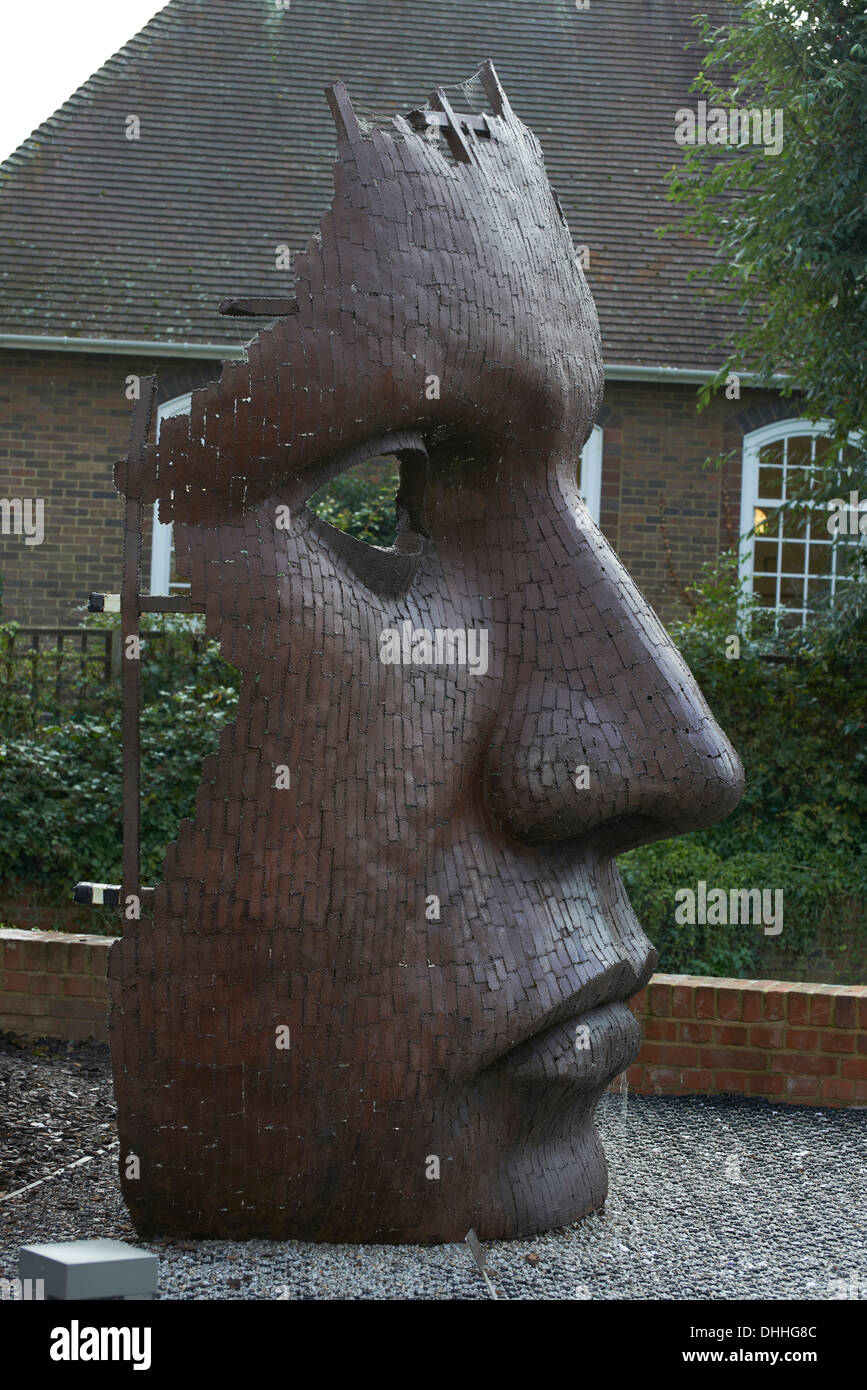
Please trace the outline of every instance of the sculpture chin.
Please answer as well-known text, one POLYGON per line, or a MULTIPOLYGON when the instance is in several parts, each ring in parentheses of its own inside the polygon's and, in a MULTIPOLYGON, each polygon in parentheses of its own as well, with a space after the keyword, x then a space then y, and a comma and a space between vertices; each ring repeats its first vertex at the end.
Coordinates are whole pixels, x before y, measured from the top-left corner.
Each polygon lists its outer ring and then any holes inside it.
POLYGON ((268 1127, 262 1108, 247 1137, 246 1154, 236 1152, 216 1191, 204 1150, 201 1166, 173 1159, 169 1145, 144 1198, 120 1168, 125 1194, 138 1234, 151 1237, 169 1230, 188 1237, 235 1239, 297 1239, 334 1243, 435 1243, 461 1241, 471 1227, 485 1240, 524 1237, 574 1222, 604 1203, 607 1192, 607 1165, 592 1116, 607 1084, 635 1058, 640 1029, 626 1005, 618 1001, 556 1026, 510 1050, 466 1085, 448 1084, 422 1102, 396 1101, 376 1105, 372 1129, 365 1133, 343 1121, 324 1126, 330 1135, 317 1138, 315 1170, 305 1172, 303 1134, 292 1144, 299 1125, 268 1127), (576 1047, 576 1036, 590 1039, 587 1047, 576 1047))

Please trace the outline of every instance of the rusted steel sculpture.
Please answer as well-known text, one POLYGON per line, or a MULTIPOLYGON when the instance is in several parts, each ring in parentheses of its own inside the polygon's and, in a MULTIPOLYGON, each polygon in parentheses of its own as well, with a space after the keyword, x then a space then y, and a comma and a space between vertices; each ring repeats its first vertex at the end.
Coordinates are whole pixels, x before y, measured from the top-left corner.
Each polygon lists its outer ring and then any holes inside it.
POLYGON ((140 1233, 416 1242, 516 1236, 571 1222, 604 1201, 607 1171, 592 1119, 601 1091, 635 1056, 639 1032, 625 1001, 646 983, 656 960, 619 882, 612 856, 632 846, 709 824, 732 809, 740 796, 741 768, 671 642, 579 501, 575 468, 604 384, 596 313, 534 136, 517 120, 489 63, 480 72, 491 114, 457 116, 443 91, 389 131, 361 129, 342 85, 328 91, 339 137, 333 205, 296 266, 295 302, 234 305, 235 312, 282 314, 249 344, 249 363, 226 363, 217 382, 193 393, 191 416, 165 420, 158 445, 139 442, 118 470, 118 487, 139 506, 158 498, 162 520, 174 520, 177 560, 226 658, 243 672, 238 715, 205 765, 195 811, 167 852, 151 919, 130 923, 111 953, 111 1032, 125 1196, 140 1233), (336 532, 304 507, 321 483, 357 461, 386 453, 400 458, 399 535, 390 551, 336 532))

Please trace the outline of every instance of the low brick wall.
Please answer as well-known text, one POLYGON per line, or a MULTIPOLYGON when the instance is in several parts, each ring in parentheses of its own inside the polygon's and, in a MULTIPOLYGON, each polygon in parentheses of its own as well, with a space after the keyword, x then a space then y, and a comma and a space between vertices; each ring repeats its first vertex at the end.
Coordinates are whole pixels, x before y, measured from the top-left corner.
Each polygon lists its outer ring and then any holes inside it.
POLYGON ((637 1062, 626 1072, 629 1089, 642 1094, 739 1093, 785 1102, 831 1106, 867 1105, 867 987, 658 974, 630 1004, 643 1026, 643 1042, 637 1062))
POLYGON ((113 938, 61 933, 10 929, 0 931, 0 1028, 34 1036, 42 1035, 79 1040, 92 1038, 107 1042, 108 990, 106 976, 108 953, 113 938))
POLYGON ((69 890, 62 900, 56 892, 37 884, 2 882, 0 886, 0 925, 10 929, 37 930, 52 932, 64 931, 76 935, 92 935, 94 920, 94 907, 74 904, 69 890))
MULTIPOLYGON (((628 1089, 641 1094, 737 1093, 784 1102, 830 1106, 867 1106, 867 987, 659 975, 630 1004, 642 1022, 644 1038, 638 1060, 627 1072, 628 1089)), ((108 999, 106 968, 112 938, 0 929, 0 1028, 30 1035, 106 1039, 108 999)))

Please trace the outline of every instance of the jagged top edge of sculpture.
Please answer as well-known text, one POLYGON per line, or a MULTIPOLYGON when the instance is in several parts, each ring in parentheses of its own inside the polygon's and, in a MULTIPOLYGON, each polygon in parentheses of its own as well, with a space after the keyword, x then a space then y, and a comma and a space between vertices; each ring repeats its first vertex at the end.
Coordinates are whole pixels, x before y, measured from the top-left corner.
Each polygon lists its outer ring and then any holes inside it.
MULTIPOLYGON (((410 117, 439 113, 438 129, 422 131, 400 113, 390 117, 391 131, 359 121, 344 81, 337 80, 324 89, 336 130, 338 147, 334 167, 338 170, 352 160, 352 151, 370 145, 383 151, 383 142, 415 141, 438 157, 437 176, 459 179, 462 165, 479 169, 484 168, 484 156, 480 158, 480 147, 519 141, 536 165, 549 190, 560 221, 568 229, 560 201, 547 179, 541 147, 533 133, 515 114, 490 58, 481 64, 462 87, 479 81, 491 110, 469 118, 452 110, 445 88, 439 87, 431 94, 423 111, 409 112, 410 117), (439 147, 439 137, 445 137, 455 157, 448 161, 439 147), (480 138, 478 122, 483 122, 485 139, 480 138)), ((297 317, 302 311, 300 301, 294 292, 283 301, 288 306, 245 339, 243 356, 225 358, 216 377, 193 390, 189 414, 166 420, 167 435, 185 419, 187 426, 187 440, 193 448, 210 448, 206 439, 197 440, 193 423, 212 405, 214 393, 221 390, 227 370, 250 365, 249 351, 261 341, 305 331, 297 317)), ((135 464, 160 453, 161 444, 171 449, 170 439, 148 442, 150 420, 137 450, 132 447, 115 468, 115 486, 128 497, 141 496, 142 478, 134 479, 135 464)), ((333 214, 338 186, 335 178, 331 199, 320 217, 319 226, 292 259, 298 278, 304 278, 329 241, 328 220, 333 214)), ((150 496, 162 504, 169 498, 156 486, 150 496)), ((251 370, 251 386, 257 381, 251 370)), ((334 457, 344 454, 341 447, 334 457)))

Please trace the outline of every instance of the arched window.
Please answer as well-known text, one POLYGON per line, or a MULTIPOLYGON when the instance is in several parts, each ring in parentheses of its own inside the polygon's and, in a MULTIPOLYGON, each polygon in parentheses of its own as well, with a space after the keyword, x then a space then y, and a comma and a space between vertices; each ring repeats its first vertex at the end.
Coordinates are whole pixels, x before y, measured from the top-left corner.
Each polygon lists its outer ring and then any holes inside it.
MULTIPOLYGON (((858 576, 857 534, 838 534, 833 525, 833 515, 827 506, 802 506, 775 521, 768 519, 781 504, 793 496, 829 463, 829 423, 797 419, 783 421, 753 431, 744 438, 741 515, 741 574, 746 590, 762 606, 776 611, 783 625, 802 625, 819 602, 833 600, 839 586, 858 576), (755 526, 756 534, 746 538, 755 526)), ((839 465, 846 467, 848 450, 856 445, 854 436, 850 444, 837 449, 839 465)))
POLYGON ((599 525, 600 516, 603 439, 603 429, 595 424, 581 454, 578 481, 579 490, 594 522, 599 525))
MULTIPOLYGON (((150 596, 169 596, 171 589, 189 589, 189 583, 171 582, 172 548, 172 525, 161 523, 158 518, 158 504, 154 502, 150 576, 150 596)), ((162 420, 178 415, 190 413, 191 407, 191 392, 160 404, 157 409, 156 436, 158 440, 162 420)))

